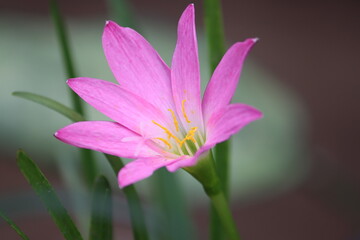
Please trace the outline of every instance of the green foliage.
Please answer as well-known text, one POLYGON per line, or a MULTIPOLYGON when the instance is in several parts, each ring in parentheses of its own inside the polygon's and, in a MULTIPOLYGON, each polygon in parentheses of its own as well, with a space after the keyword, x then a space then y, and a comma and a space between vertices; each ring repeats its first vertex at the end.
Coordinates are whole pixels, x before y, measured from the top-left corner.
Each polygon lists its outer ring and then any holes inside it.
POLYGON ((52 186, 38 167, 26 154, 22 149, 17 152, 17 164, 22 173, 38 196, 46 207, 48 211, 52 217, 54 221, 62 233, 65 239, 70 240, 81 240, 83 239, 68 213, 61 203, 52 186))
POLYGON ((13 228, 20 237, 24 240, 29 240, 29 239, 26 235, 26 234, 22 232, 22 231, 13 221, 0 211, 0 217, 4 219, 9 225, 9 226, 13 228))
POLYGON ((83 121, 85 120, 83 116, 78 113, 70 108, 50 98, 36 94, 27 92, 13 92, 13 95, 19 97, 38 103, 51 109, 63 115, 68 118, 74 122, 83 121))
MULTIPOLYGON (((210 61, 210 67, 212 73, 220 61, 225 52, 225 37, 224 33, 222 16, 221 7, 221 0, 204 0, 204 7, 205 15, 204 13, 205 22, 206 36, 208 45, 208 49, 210 61)), ((223 189, 226 198, 228 198, 228 185, 229 178, 228 174, 229 168, 229 141, 226 141, 217 145, 214 152, 216 163, 216 168, 221 181, 221 186, 223 189)), ((222 231, 221 227, 220 220, 214 208, 211 206, 210 232, 210 236, 212 240, 218 240, 222 239, 222 231)))
MULTIPOLYGON (((141 206, 141 201, 133 184, 124 188, 122 188, 129 206, 129 211, 132 227, 133 235, 135 240, 147 240, 149 239, 145 223, 145 218, 143 210, 141 206)), ((112 167, 113 170, 116 176, 119 171, 124 165, 121 158, 111 155, 105 154, 105 156, 112 167)))
POLYGON ((93 190, 92 203, 92 207, 90 229, 90 233, 89 240, 111 240, 113 235, 112 216, 113 207, 112 209, 111 189, 110 185, 107 179, 103 176, 99 176, 95 181, 93 190))

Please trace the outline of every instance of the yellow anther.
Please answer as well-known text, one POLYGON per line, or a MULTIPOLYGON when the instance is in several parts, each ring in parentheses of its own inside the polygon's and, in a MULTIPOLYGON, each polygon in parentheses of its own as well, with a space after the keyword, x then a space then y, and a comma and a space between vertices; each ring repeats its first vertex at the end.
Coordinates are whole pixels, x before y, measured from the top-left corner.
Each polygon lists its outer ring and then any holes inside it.
POLYGON ((180 144, 181 142, 176 136, 172 134, 170 130, 169 130, 165 127, 158 123, 153 120, 152 122, 156 125, 158 126, 165 131, 165 132, 168 136, 168 139, 172 138, 171 137, 175 139, 176 142, 180 144))
POLYGON ((175 114, 173 110, 169 109, 167 110, 170 111, 171 115, 172 115, 175 127, 177 132, 179 131, 179 125, 175 114))
POLYGON ((182 145, 186 142, 184 141, 191 140, 194 144, 197 143, 195 137, 194 139, 195 132, 196 132, 198 128, 196 127, 192 127, 189 131, 186 136, 180 143, 180 147, 182 147, 182 145))
POLYGON ((183 101, 182 99, 182 104, 181 109, 184 117, 187 123, 191 123, 191 121, 189 120, 185 110, 185 105, 184 105, 186 101, 185 98, 183 101))
POLYGON ((162 138, 154 138, 160 140, 161 141, 166 145, 167 145, 170 150, 172 147, 170 143, 166 140, 162 138))

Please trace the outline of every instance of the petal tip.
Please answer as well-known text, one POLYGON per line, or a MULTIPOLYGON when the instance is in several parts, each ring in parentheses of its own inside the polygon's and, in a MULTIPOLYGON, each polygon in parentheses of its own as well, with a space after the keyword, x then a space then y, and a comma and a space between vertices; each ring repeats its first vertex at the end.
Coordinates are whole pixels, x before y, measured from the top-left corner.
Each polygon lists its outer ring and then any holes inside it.
POLYGON ((119 171, 118 176, 118 182, 119 188, 123 189, 123 188, 128 186, 132 184, 132 182, 127 180, 126 181, 126 176, 124 176, 124 172, 122 171, 120 171, 124 169, 124 168, 119 171))
POLYGON ((74 83, 75 79, 73 78, 69 79, 67 79, 66 83, 69 87, 70 86, 74 83))
POLYGON ((251 41, 252 39, 253 43, 255 43, 259 41, 259 38, 252 38, 251 41))
POLYGON ((190 3, 186 8, 183 13, 182 15, 185 16, 193 16, 195 11, 194 3, 190 3))

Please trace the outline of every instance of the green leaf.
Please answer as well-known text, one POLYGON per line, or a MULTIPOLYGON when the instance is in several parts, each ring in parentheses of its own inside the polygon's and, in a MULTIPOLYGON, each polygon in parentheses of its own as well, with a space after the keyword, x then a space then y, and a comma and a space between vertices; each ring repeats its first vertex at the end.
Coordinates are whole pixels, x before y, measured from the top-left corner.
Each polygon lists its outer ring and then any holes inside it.
POLYGON ((22 230, 10 219, 4 214, 0 211, 0 217, 2 217, 16 232, 23 240, 29 240, 29 239, 23 231, 22 233, 22 230))
POLYGON ((70 240, 83 240, 78 230, 66 210, 62 205, 60 201, 52 187, 49 182, 41 171, 38 167, 26 154, 22 149, 17 152, 17 164, 20 169, 22 173, 38 196, 46 207, 48 211, 52 217, 54 221, 62 233, 65 239, 70 240))
POLYGON ((225 41, 223 24, 220 0, 204 0, 204 17, 206 36, 207 41, 208 45, 208 49, 210 60, 211 72, 213 72, 220 61, 225 52, 225 41))
MULTIPOLYGON (((77 76, 76 73, 71 52, 66 28, 65 23, 61 14, 60 9, 56 0, 50 0, 50 10, 53 20, 55 27, 63 58, 63 60, 67 75, 67 78, 73 78, 77 76)), ((89 150, 81 150, 81 162, 85 180, 90 187, 93 183, 97 174, 97 170, 93 152, 89 150)), ((79 96, 73 91, 70 91, 73 106, 76 112, 85 117, 85 112, 83 108, 83 103, 79 96)))
MULTIPOLYGON (((123 189, 127 202, 129 206, 129 212, 132 226, 133 234, 135 240, 147 240, 149 239, 146 227, 144 214, 139 196, 133 184, 124 188, 123 189)), ((111 155, 105 154, 105 156, 114 170, 115 175, 117 175, 119 171, 124 165, 121 158, 111 155)))
POLYGON ((157 209, 159 209, 161 218, 156 222, 160 226, 161 236, 157 239, 176 240, 182 240, 184 239, 189 240, 194 239, 194 228, 191 226, 195 226, 191 220, 190 215, 185 202, 185 197, 180 184, 174 173, 170 173, 164 168, 160 168, 162 169, 157 170, 152 177, 154 181, 153 184, 153 192, 155 204, 157 209))
POLYGON ((112 218, 112 208, 111 189, 110 184, 104 176, 99 176, 95 181, 93 192, 92 203, 92 210, 90 228, 90 233, 89 240, 111 240, 113 235, 112 218))
POLYGON ((71 120, 75 122, 79 121, 83 121, 85 120, 83 116, 82 116, 78 113, 70 108, 54 100, 47 97, 32 93, 26 92, 13 92, 12 94, 15 96, 19 97, 38 103, 51 109, 63 115, 71 120))
MULTIPOLYGON (((84 117, 75 111, 68 107, 54 100, 47 97, 32 93, 26 92, 14 92, 13 95, 38 103, 51 109, 63 115, 68 118, 74 122, 85 121, 84 117)), ((82 162, 84 177, 86 181, 91 186, 96 176, 96 169, 92 151, 88 149, 80 149, 81 158, 82 162)))
MULTIPOLYGON (((67 76, 67 78, 73 78, 77 76, 75 70, 73 62, 67 32, 65 24, 59 8, 58 4, 56 0, 50 0, 50 10, 51 14, 55 27, 63 58, 63 60, 67 76)), ((84 116, 84 111, 82 105, 82 101, 79 97, 75 92, 71 91, 72 102, 75 110, 80 114, 84 116)))
MULTIPOLYGON (((208 44, 208 49, 210 60, 210 66, 211 72, 213 72, 223 56, 225 52, 225 39, 222 16, 221 8, 221 4, 220 0, 204 0, 204 12, 206 36, 208 44)), ((229 145, 229 141, 227 141, 216 145, 214 154, 215 152, 216 167, 226 199, 228 199, 228 185, 229 145)), ((223 239, 223 231, 221 228, 220 220, 213 206, 211 206, 211 210, 210 229, 210 234, 211 240, 219 240, 223 239)))

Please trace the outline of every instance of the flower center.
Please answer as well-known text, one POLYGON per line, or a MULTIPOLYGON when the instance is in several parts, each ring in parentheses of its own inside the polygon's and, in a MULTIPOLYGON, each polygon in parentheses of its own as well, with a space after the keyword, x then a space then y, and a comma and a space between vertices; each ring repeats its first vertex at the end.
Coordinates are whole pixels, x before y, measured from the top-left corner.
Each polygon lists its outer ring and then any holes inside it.
MULTIPOLYGON (((200 132, 197 131, 199 127, 192 127, 186 132, 180 133, 181 137, 178 138, 179 134, 173 134, 169 129, 153 120, 152 123, 161 128, 167 134, 167 138, 159 138, 161 137, 153 138, 160 141, 166 146, 168 150, 179 155, 193 155, 200 147, 204 142, 203 138, 200 132), (175 148, 172 146, 175 145, 175 148)), ((171 114, 175 128, 175 131, 178 132, 180 131, 179 122, 175 113, 172 109, 167 109, 171 114)), ((185 104, 186 100, 183 100, 181 106, 181 110, 184 118, 187 123, 191 123, 186 113, 185 104)))

